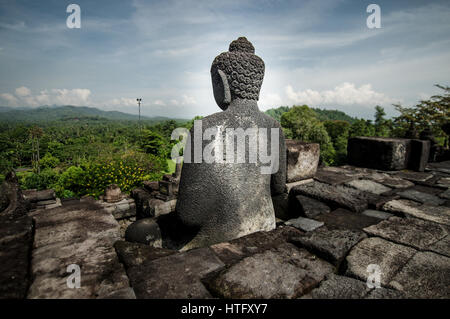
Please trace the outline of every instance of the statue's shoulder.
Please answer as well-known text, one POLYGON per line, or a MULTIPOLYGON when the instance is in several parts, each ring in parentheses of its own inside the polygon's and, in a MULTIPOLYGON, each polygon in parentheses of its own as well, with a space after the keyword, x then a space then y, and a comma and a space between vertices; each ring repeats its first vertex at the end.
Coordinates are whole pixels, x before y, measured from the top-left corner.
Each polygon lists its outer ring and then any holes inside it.
POLYGON ((265 122, 269 124, 268 126, 275 128, 281 128, 281 124, 276 120, 272 117, 268 115, 263 112, 260 111, 260 114, 262 118, 263 118, 265 122))

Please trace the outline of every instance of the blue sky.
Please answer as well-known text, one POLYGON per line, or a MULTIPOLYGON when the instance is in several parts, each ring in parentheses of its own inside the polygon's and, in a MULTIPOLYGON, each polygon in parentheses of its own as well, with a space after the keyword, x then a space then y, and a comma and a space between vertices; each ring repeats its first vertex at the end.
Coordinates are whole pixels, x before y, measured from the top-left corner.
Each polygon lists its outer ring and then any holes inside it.
POLYGON ((191 118, 196 115, 207 115, 219 111, 212 94, 209 70, 214 57, 227 49, 230 42, 240 36, 246 36, 255 46, 257 55, 265 60, 266 70, 259 103, 262 110, 283 105, 306 104, 310 106, 342 110, 354 116, 372 118, 376 104, 384 107, 389 115, 396 115, 392 103, 411 105, 438 92, 434 84, 450 85, 450 1, 325 1, 232 0, 98 1, 77 0, 67 1, 0 1, 0 106, 30 106, 67 104, 94 106, 103 109, 137 113, 136 96, 143 99, 143 115, 191 118), (366 25, 367 7, 372 2, 381 7, 381 29, 369 29, 366 25), (66 8, 71 2, 81 6, 81 29, 68 29, 66 8))

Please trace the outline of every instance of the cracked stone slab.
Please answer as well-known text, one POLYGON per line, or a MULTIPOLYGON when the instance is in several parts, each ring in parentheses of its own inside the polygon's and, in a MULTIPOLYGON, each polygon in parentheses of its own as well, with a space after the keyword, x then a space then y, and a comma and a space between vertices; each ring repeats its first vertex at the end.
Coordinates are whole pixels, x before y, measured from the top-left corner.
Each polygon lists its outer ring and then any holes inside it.
POLYGON ((367 237, 363 232, 347 230, 335 230, 319 229, 317 231, 303 235, 295 236, 290 239, 290 242, 294 243, 295 245, 306 249, 314 254, 338 267, 342 261, 346 256, 352 247, 363 239, 367 237))
POLYGON ((407 297, 406 296, 403 292, 392 289, 382 288, 384 287, 378 287, 380 288, 375 288, 371 290, 367 296, 366 295, 365 299, 404 299, 407 297))
POLYGON ((147 245, 139 243, 135 243, 124 241, 117 241, 114 246, 121 262, 128 268, 135 266, 139 266, 147 262, 177 253, 178 251, 161 248, 157 248, 147 245))
POLYGON ((399 196, 403 198, 412 200, 424 204, 428 204, 436 206, 443 204, 446 201, 434 195, 428 193, 422 192, 415 190, 409 190, 409 189, 398 193, 399 196))
POLYGON ((306 196, 300 195, 290 196, 289 201, 289 205, 292 210, 296 211, 305 216, 309 218, 313 218, 321 214, 328 213, 331 211, 330 207, 322 202, 312 198, 306 196))
POLYGON ((272 299, 287 298, 289 299, 298 297, 308 292, 322 281, 326 275, 334 272, 334 267, 330 264, 316 257, 304 249, 299 249, 291 244, 287 243, 280 246, 244 259, 221 273, 208 284, 210 290, 221 297, 229 299, 242 298, 255 298, 272 299))
POLYGON ((383 209, 390 212, 397 213, 402 213, 406 215, 442 224, 450 225, 450 208, 443 206, 420 205, 419 203, 409 200, 392 200, 383 205, 383 209))
POLYGON ((158 299, 169 298, 180 299, 203 298, 211 298, 210 294, 200 280, 204 278, 212 272, 219 271, 225 266, 210 248, 201 248, 156 259, 152 261, 128 268, 127 272, 135 292, 137 298, 148 299, 158 299))
POLYGON ((405 293, 409 298, 418 298, 422 299, 427 298, 441 298, 446 299, 450 298, 450 258, 430 252, 418 252, 401 270, 392 280, 390 283, 394 288, 405 293))
POLYGON ((354 247, 346 258, 347 266, 346 275, 357 278, 366 282, 368 278, 372 273, 368 271, 368 265, 378 265, 381 271, 380 282, 383 287, 392 288, 389 285, 392 279, 397 273, 417 251, 412 248, 390 242, 381 238, 376 237, 372 237, 363 240, 354 247))
POLYGON ((324 222, 326 227, 331 230, 336 229, 361 230, 366 227, 380 222, 380 219, 373 217, 364 215, 360 213, 356 213, 351 211, 339 208, 329 213, 320 215, 321 216, 316 217, 316 220, 324 222))
POLYGON ((415 184, 410 181, 404 179, 392 177, 392 176, 386 173, 375 173, 373 174, 368 176, 367 178, 391 188, 398 189, 404 188, 408 188, 414 186, 414 185, 415 184))
POLYGON ((404 171, 400 171, 402 172, 398 172, 393 176, 400 178, 409 180, 413 182, 425 182, 431 178, 433 177, 433 175, 429 173, 420 172, 404 171))
POLYGON ((210 246, 210 247, 214 252, 227 267, 236 263, 246 257, 248 257, 257 253, 261 253, 265 251, 285 243, 292 237, 303 233, 296 228, 289 226, 279 226, 274 230, 267 232, 262 231, 250 234, 233 240, 229 242, 220 243, 210 246))
POLYGON ((391 188, 385 186, 379 183, 366 179, 358 179, 360 180, 355 180, 345 183, 346 185, 359 190, 361 191, 368 192, 373 194, 380 195, 387 192, 391 190, 391 188))
POLYGON ((368 198, 373 194, 368 194, 355 189, 338 185, 334 186, 316 181, 315 182, 294 187, 291 191, 295 195, 302 195, 313 198, 326 203, 328 205, 346 208, 356 212, 361 212, 368 208, 368 198))
POLYGON ((299 217, 295 219, 291 219, 285 222, 286 225, 295 227, 303 231, 308 232, 312 231, 324 225, 324 222, 320 222, 312 219, 301 217, 299 217))
POLYGON ((366 211, 362 212, 363 215, 380 219, 385 220, 383 219, 387 219, 395 215, 386 212, 375 210, 364 210, 366 211))
POLYGON ((366 283, 356 279, 348 277, 332 274, 328 275, 326 280, 322 281, 319 287, 314 289, 308 294, 302 297, 301 299, 362 299, 370 292, 371 288, 368 288, 366 283))
POLYGON ((314 179, 320 182, 332 185, 336 185, 345 183, 350 181, 356 178, 355 176, 351 176, 341 173, 331 171, 327 171, 321 169, 316 172, 314 179))
POLYGON ((35 222, 35 228, 34 249, 32 253, 32 272, 34 279, 28 293, 28 298, 106 298, 114 293, 130 287, 128 279, 123 266, 119 261, 113 245, 120 237, 119 226, 112 214, 104 210, 97 204, 92 201, 85 201, 66 205, 53 209, 36 211, 33 215, 35 222), (71 264, 77 264, 81 270, 81 287, 77 289, 70 289, 67 285, 66 281, 69 275, 66 267, 71 264))
POLYGON ((448 237, 450 232, 450 227, 435 223, 415 218, 403 218, 393 217, 376 225, 373 225, 364 229, 365 232, 373 236, 377 236, 394 242, 408 246, 411 246, 419 250, 435 250, 439 253, 450 256, 450 250, 443 245, 445 247, 434 246, 435 244, 448 237))

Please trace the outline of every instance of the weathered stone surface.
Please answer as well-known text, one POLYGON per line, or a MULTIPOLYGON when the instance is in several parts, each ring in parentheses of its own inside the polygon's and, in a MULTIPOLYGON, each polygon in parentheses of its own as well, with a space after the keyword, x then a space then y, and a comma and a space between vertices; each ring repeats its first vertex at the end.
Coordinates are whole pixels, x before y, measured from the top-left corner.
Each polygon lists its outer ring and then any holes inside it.
POLYGON ((9 215, 11 218, 18 217, 25 215, 30 209, 30 205, 29 201, 25 199, 18 183, 17 175, 12 171, 6 175, 4 182, 0 186, 0 191, 3 195, 1 197, 1 202, 2 209, 0 212, 5 215, 9 215))
POLYGON ((320 182, 332 185, 337 185, 345 183, 350 181, 356 178, 357 177, 337 172, 335 172, 327 170, 319 169, 314 177, 314 179, 320 182))
POLYGON ((377 169, 386 170, 398 170, 407 168, 409 160, 410 148, 410 140, 406 139, 385 138, 377 137, 353 137, 348 140, 347 152, 348 162, 352 165, 377 169))
POLYGON ((94 202, 87 201, 71 204, 49 210, 40 210, 33 213, 36 228, 34 242, 34 249, 32 253, 32 272, 34 279, 28 293, 28 298, 101 298, 106 297, 115 292, 129 287, 129 283, 123 267, 119 261, 113 246, 114 242, 119 239, 119 227, 117 222, 111 214, 103 210, 94 202), (67 265, 75 264, 81 267, 81 287, 77 289, 70 289, 65 282, 70 274, 66 272, 67 265))
POLYGON ((395 215, 386 212, 375 210, 364 210, 366 211, 362 212, 363 215, 380 219, 386 219, 391 217, 395 215))
POLYGON ((258 232, 227 242, 216 244, 210 247, 223 262, 228 266, 232 265, 244 258, 253 255, 257 253, 261 253, 267 250, 278 246, 288 241, 289 239, 303 233, 299 230, 290 226, 278 226, 275 230, 268 232, 258 232))
POLYGON ((136 210, 136 215, 137 219, 145 218, 150 217, 157 217, 166 214, 168 214, 175 211, 176 204, 177 200, 173 199, 168 201, 164 201, 160 199, 155 198, 148 192, 142 188, 137 188, 132 190, 131 197, 135 200, 136 210))
POLYGON ((113 203, 118 202, 122 200, 122 195, 120 187, 116 184, 111 184, 105 189, 105 193, 104 200, 105 201, 109 203, 113 203))
POLYGON ((158 191, 159 189, 159 185, 158 181, 144 181, 143 184, 144 188, 149 192, 158 191))
POLYGON ((319 161, 320 155, 320 148, 319 144, 315 143, 308 143, 296 140, 286 139, 286 158, 287 162, 286 167, 286 182, 290 183, 311 178, 315 175, 319 161))
POLYGON ((399 196, 403 198, 408 199, 425 204, 428 204, 437 206, 442 204, 446 201, 434 195, 426 193, 411 189, 408 189, 398 193, 399 196))
POLYGON ((393 200, 386 203, 383 207, 384 210, 396 213, 402 213, 406 215, 446 225, 450 225, 450 208, 443 206, 420 205, 419 203, 409 200, 393 200))
POLYGON ((293 237, 289 240, 296 245, 305 248, 314 254, 338 267, 347 254, 353 246, 363 239, 367 237, 363 232, 347 230, 329 230, 322 228, 310 233, 293 237))
POLYGON ((314 182, 314 179, 310 178, 312 179, 308 179, 291 183, 287 183, 286 186, 286 192, 289 194, 292 188, 296 186, 301 185, 308 184, 314 182))
POLYGON ((447 190, 443 192, 440 195, 439 193, 439 197, 443 198, 444 199, 450 199, 450 189, 447 189, 447 190))
POLYGON ((403 292, 392 289, 390 289, 379 287, 381 288, 372 289, 366 297, 365 299, 402 299, 406 298, 406 296, 403 292))
POLYGON ((450 235, 447 235, 447 236, 438 241, 431 245, 427 247, 428 250, 450 257, 450 235))
POLYGON ((421 172, 401 171, 403 172, 398 172, 394 174, 395 177, 405 179, 414 182, 424 182, 428 180, 433 177, 433 175, 428 173, 421 172))
POLYGON ((397 273, 408 261, 416 252, 416 250, 402 245, 395 244, 377 237, 371 237, 363 240, 354 247, 346 258, 347 264, 346 275, 354 277, 367 282, 367 278, 371 273, 367 271, 369 265, 374 264, 380 267, 381 274, 380 282, 382 286, 389 287, 389 283, 397 273))
POLYGON ((328 229, 340 229, 357 230, 361 230, 364 228, 377 223, 380 222, 380 219, 374 217, 368 216, 343 209, 336 209, 330 213, 319 215, 315 219, 319 221, 323 221, 328 229))
POLYGON ((131 282, 137 298, 150 299, 159 299, 172 298, 176 299, 207 298, 211 298, 211 296, 200 280, 212 273, 222 269, 224 265, 213 252, 210 248, 201 248, 186 252, 174 254, 127 268, 127 273, 131 282))
POLYGON ((312 290, 309 294, 306 295, 301 299, 362 299, 368 294, 371 289, 367 287, 366 283, 356 279, 348 277, 340 276, 333 274, 328 275, 326 280, 322 281, 319 287, 312 290))
POLYGON ((314 198, 332 206, 343 207, 356 212, 361 212, 368 208, 368 201, 360 191, 339 185, 333 186, 315 181, 315 182, 294 187, 291 191, 295 195, 302 195, 314 198))
POLYGON ((125 238, 127 241, 149 245, 153 247, 160 248, 162 247, 162 242, 161 233, 158 225, 154 219, 150 218, 144 218, 136 221, 130 225, 127 229, 125 233, 125 238))
POLYGON ((400 271, 390 282, 390 286, 405 293, 408 297, 417 298, 441 298, 448 299, 450 296, 450 258, 430 252, 418 252, 400 271))
POLYGON ((112 214, 117 219, 130 218, 128 217, 136 216, 136 209, 135 202, 133 199, 129 198, 125 198, 120 201, 113 203, 109 203, 101 201, 97 201, 103 208, 104 209, 112 214))
POLYGON ((33 239, 33 229, 32 218, 28 216, 15 217, 8 214, 0 214, 0 299, 22 299, 26 297, 27 290, 30 283, 30 275, 28 271, 30 266, 30 262, 29 257, 33 239))
POLYGON ((404 179, 391 177, 387 174, 384 174, 388 176, 380 179, 373 179, 379 183, 391 188, 397 189, 408 188, 414 186, 414 185, 415 184, 410 181, 404 179))
POLYGON ((144 244, 127 242, 128 241, 117 241, 114 246, 121 262, 128 268, 142 265, 153 260, 157 259, 177 253, 177 251, 173 250, 152 247, 144 244))
MULTIPOLYGON (((184 160, 181 176, 176 211, 184 225, 198 228, 198 233, 183 249, 206 246, 240 237, 255 232, 275 229, 275 217, 271 195, 284 193, 286 180, 286 145, 281 125, 271 117, 259 111, 257 103, 264 72, 264 62, 254 54, 254 46, 246 39, 242 37, 230 43, 230 51, 218 55, 212 64, 211 71, 214 95, 217 103, 224 111, 207 116, 195 122, 190 135, 194 140, 202 141, 202 151, 208 152, 211 142, 203 138, 213 127, 215 136, 225 137, 232 130, 235 134, 225 139, 224 147, 226 158, 237 158, 233 163, 221 163, 213 159, 209 164, 206 159, 200 161, 195 159, 189 143, 184 150, 184 160), (253 158, 261 148, 270 149, 271 142, 278 147, 278 168, 272 173, 273 166, 269 163, 263 163, 260 157, 253 158), (242 148, 235 144, 235 136, 244 134, 249 138, 242 138, 242 148), (266 133, 268 129, 272 134, 261 134, 254 128, 263 128, 266 133), (277 143, 270 140, 277 130, 277 143), (253 133, 248 133, 248 129, 252 129, 253 133), (252 142, 258 140, 260 136, 259 143, 252 142), (238 150, 244 148, 244 153, 238 150)), ((272 155, 276 154, 272 148, 272 155)))
POLYGON ((287 243, 265 252, 248 257, 239 262, 220 274, 210 282, 209 287, 216 295, 226 298, 296 298, 308 292, 315 286, 328 274, 333 272, 333 267, 325 261, 317 258, 304 249, 298 249, 292 244, 287 243))
POLYGON ((300 215, 305 216, 309 218, 313 218, 321 214, 328 213, 331 211, 330 207, 322 202, 306 196, 300 195, 296 195, 292 194, 289 198, 289 206, 291 211, 296 212, 300 215))
POLYGON ((49 200, 53 200, 56 199, 56 195, 54 190, 50 189, 38 191, 35 189, 31 189, 29 190, 24 190, 22 195, 26 198, 25 199, 33 203, 41 201, 49 200))
POLYGON ((354 188, 359 190, 379 195, 386 192, 390 191, 392 189, 373 181, 366 179, 360 179, 358 180, 353 180, 349 182, 346 183, 346 185, 354 188))
POLYGON ((408 167, 413 170, 424 172, 430 153, 430 147, 431 145, 429 141, 414 139, 411 142, 411 150, 408 167))
POLYGON ((323 222, 319 222, 315 220, 307 218, 301 217, 299 217, 295 219, 291 219, 284 223, 287 225, 292 226, 306 232, 309 232, 314 230, 324 225, 324 223, 323 222))
MULTIPOLYGON (((433 250, 432 245, 448 236, 450 231, 449 227, 439 224, 415 218, 403 218, 393 217, 376 225, 373 225, 364 229, 364 231, 373 236, 378 236, 390 241, 408 246, 411 246, 419 250, 433 250)), ((445 255, 450 255, 450 251, 437 251, 445 255)))
POLYGON ((444 177, 440 178, 437 182, 437 185, 440 186, 450 188, 450 177, 444 177))

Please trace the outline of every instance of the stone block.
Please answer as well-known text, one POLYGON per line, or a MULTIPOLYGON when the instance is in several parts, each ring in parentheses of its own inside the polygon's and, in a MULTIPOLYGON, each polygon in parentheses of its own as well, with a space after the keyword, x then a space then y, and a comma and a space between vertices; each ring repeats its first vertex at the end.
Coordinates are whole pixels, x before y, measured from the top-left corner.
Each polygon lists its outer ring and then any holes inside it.
POLYGON ((320 182, 332 185, 337 185, 345 183, 353 180, 357 177, 339 172, 330 171, 330 170, 319 169, 314 177, 314 179, 320 182))
POLYGON ((371 193, 376 195, 380 195, 387 192, 391 190, 391 188, 385 186, 379 183, 366 179, 361 179, 357 180, 354 180, 346 183, 346 185, 362 191, 371 193))
POLYGON ((315 175, 319 161, 320 153, 320 148, 319 144, 313 143, 308 143, 296 140, 292 140, 286 139, 286 157, 287 165, 286 169, 287 173, 287 183, 289 183, 307 179, 312 177, 315 175))
POLYGON ((300 212, 295 210, 291 210, 289 206, 289 201, 288 194, 284 193, 274 196, 272 196, 272 201, 274 208, 276 218, 278 218, 282 220, 286 220, 300 216, 300 212))
POLYGON ((450 296, 450 258, 430 252, 418 252, 399 272, 390 282, 390 286, 406 294, 408 298, 431 299, 439 298, 442 299, 448 299, 450 296))
POLYGON ((371 290, 366 283, 356 279, 348 277, 340 276, 333 274, 328 275, 326 280, 322 281, 319 287, 312 290, 309 294, 301 298, 303 299, 361 299, 365 297, 371 290))
POLYGON ((432 250, 445 255, 450 256, 450 252, 433 245, 438 242, 449 236, 450 231, 450 227, 435 223, 415 218, 403 218, 393 217, 378 224, 365 228, 364 231, 370 235, 380 237, 390 241, 409 246, 411 246, 418 250, 432 250))
POLYGON ((119 258, 122 263, 128 268, 142 265, 151 261, 157 259, 171 255, 178 252, 174 250, 165 249, 161 248, 157 248, 147 245, 139 243, 135 243, 124 241, 117 241, 114 245, 119 258))
POLYGON ((435 205, 436 206, 443 204, 446 200, 441 199, 435 195, 423 192, 418 191, 413 189, 408 189, 397 193, 400 197, 422 203, 423 204, 435 205))
POLYGON ((316 181, 315 182, 296 186, 291 189, 292 195, 302 195, 316 199, 332 207, 341 207, 349 209, 356 212, 362 212, 368 208, 368 200, 366 194, 355 189, 338 185, 334 186, 316 181))
POLYGON ((212 280, 209 284, 209 289, 219 296, 225 298, 230 299, 243 298, 247 299, 296 298, 308 292, 313 288, 329 274, 334 271, 334 267, 328 263, 320 259, 316 258, 306 250, 302 249, 298 249, 292 244, 287 243, 280 246, 244 259, 224 271, 212 280))
POLYGON ((313 218, 321 214, 328 213, 331 211, 330 207, 322 202, 306 196, 300 195, 296 195, 292 194, 289 198, 289 207, 291 211, 297 213, 298 215, 292 217, 298 217, 299 215, 308 217, 309 218, 313 218))
POLYGON ((361 213, 366 216, 377 218, 382 220, 387 219, 395 215, 386 212, 375 210, 365 210, 365 211, 361 213))
POLYGON ((127 273, 129 277, 137 298, 142 299, 174 299, 211 298, 212 296, 203 284, 201 280, 205 278, 212 273, 217 272, 223 269, 224 265, 213 252, 210 248, 202 248, 192 250, 187 252, 179 253, 156 259, 152 261, 128 268, 127 273))
POLYGON ((299 217, 295 219, 291 219, 285 222, 286 225, 291 226, 292 226, 303 231, 308 232, 312 231, 324 225, 324 223, 323 222, 319 222, 315 220, 307 218, 301 217, 299 217))
POLYGON ((159 189, 159 182, 157 181, 144 181, 143 184, 144 188, 151 193, 151 192, 160 190, 159 189))
POLYGON ((383 205, 383 210, 395 213, 401 213, 407 216, 414 217, 438 223, 450 226, 450 208, 444 206, 440 206, 422 205, 416 202, 409 200, 392 200, 383 205))
POLYGON ((414 139, 411 142, 411 151, 409 161, 409 166, 408 164, 409 169, 422 172, 424 171, 427 164, 430 153, 430 141, 414 139))
POLYGON ((349 164, 357 166, 384 170, 388 171, 405 169, 408 167, 411 144, 411 140, 407 139, 388 138, 376 137, 353 137, 348 140, 347 154, 349 164))
POLYGON ((417 252, 415 249, 401 245, 396 244, 377 237, 373 237, 362 240, 354 247, 346 258, 347 266, 346 275, 359 279, 367 283, 368 276, 372 274, 368 270, 368 265, 379 265, 381 274, 380 282, 383 287, 390 287, 389 284, 394 276, 398 273, 413 255, 417 252))
POLYGON ((110 184, 105 190, 105 195, 103 199, 107 202, 110 203, 118 202, 122 200, 122 194, 119 186, 115 184, 110 184))
POLYGON ((308 179, 300 181, 290 183, 286 183, 286 192, 289 193, 290 193, 291 189, 296 186, 301 185, 302 185, 314 182, 314 179, 310 178, 311 179, 308 179))
POLYGON ((323 259, 338 267, 353 246, 363 239, 367 237, 362 231, 340 230, 330 230, 322 228, 313 232, 292 237, 289 241, 298 246, 304 248, 323 259))

